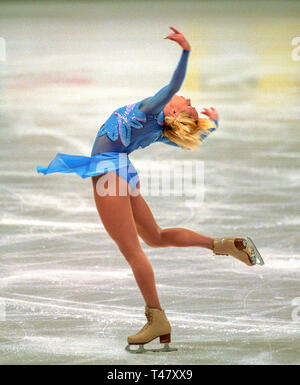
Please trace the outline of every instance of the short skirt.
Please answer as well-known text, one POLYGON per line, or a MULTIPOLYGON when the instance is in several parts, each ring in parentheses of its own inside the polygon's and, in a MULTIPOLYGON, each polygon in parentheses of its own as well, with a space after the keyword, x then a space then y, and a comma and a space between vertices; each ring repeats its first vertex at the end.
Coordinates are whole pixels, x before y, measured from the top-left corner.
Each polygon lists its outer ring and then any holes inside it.
POLYGON ((72 155, 61 153, 57 153, 56 157, 51 161, 48 167, 37 166, 37 172, 45 175, 58 172, 61 173, 74 173, 84 178, 100 175, 107 172, 114 171, 122 178, 125 179, 133 191, 136 187, 139 181, 138 173, 129 158, 127 153, 113 152, 106 152, 104 153, 96 154, 90 157, 78 155, 72 155))

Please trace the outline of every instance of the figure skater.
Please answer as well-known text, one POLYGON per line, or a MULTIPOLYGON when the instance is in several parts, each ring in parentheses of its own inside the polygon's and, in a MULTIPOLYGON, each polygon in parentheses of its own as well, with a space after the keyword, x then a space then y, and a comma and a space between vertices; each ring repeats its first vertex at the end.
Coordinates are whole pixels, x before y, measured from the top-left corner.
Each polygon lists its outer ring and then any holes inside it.
MULTIPOLYGON (((115 242, 129 264, 145 302, 147 323, 137 334, 128 337, 128 345, 143 345, 159 337, 161 343, 168 344, 171 340, 171 326, 161 306, 156 288, 154 273, 151 265, 139 242, 139 235, 147 245, 154 247, 200 247, 210 249, 216 254, 233 256, 248 266, 264 263, 252 240, 248 237, 242 238, 233 237, 215 238, 183 228, 170 228, 162 229, 156 222, 149 207, 140 193, 140 184, 137 172, 128 157, 131 152, 139 148, 144 148, 157 141, 186 149, 196 149, 205 138, 218 127, 218 113, 214 107, 206 108, 201 112, 208 118, 199 118, 197 111, 191 104, 191 100, 177 94, 184 80, 189 55, 191 48, 183 34, 173 27, 169 27, 174 31, 164 38, 177 42, 181 47, 182 52, 179 62, 170 82, 153 96, 115 110, 98 131, 90 157, 58 153, 46 169, 37 165, 37 171, 46 174, 57 172, 79 174, 82 178, 91 177, 96 207, 103 224, 108 233, 115 242)), ((165 344, 164 352, 170 350, 165 344)))

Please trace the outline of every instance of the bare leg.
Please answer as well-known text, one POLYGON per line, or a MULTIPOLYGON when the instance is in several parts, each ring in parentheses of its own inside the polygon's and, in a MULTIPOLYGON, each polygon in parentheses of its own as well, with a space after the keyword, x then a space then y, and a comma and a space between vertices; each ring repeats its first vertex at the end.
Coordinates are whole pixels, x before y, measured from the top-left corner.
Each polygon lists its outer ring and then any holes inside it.
POLYGON ((252 245, 248 246, 249 240, 248 238, 247 248, 244 244, 245 238, 227 237, 221 240, 217 238, 212 238, 184 228, 173 228, 161 229, 157 224, 147 204, 141 195, 135 196, 137 197, 131 196, 131 204, 138 233, 147 244, 152 247, 165 247, 169 246, 186 247, 192 246, 201 247, 214 250, 215 254, 230 255, 238 259, 242 262, 249 266, 253 266, 256 261, 252 262, 252 256, 253 252, 257 254, 257 259, 261 264, 265 263, 257 250, 256 252, 252 245))
POLYGON ((147 257, 143 251, 140 244, 134 219, 131 206, 131 202, 127 183, 121 178, 113 172, 106 174, 109 178, 116 178, 117 186, 116 196, 107 195, 105 196, 99 196, 96 190, 96 183, 101 176, 93 177, 92 179, 93 183, 95 203, 100 217, 105 228, 111 237, 116 243, 130 265, 137 283, 140 289, 146 304, 151 308, 161 309, 155 283, 154 273, 151 265, 147 257), (127 195, 123 196, 120 194, 118 186, 121 186, 122 190, 127 192, 127 195))
POLYGON ((163 229, 161 235, 162 239, 162 243, 163 247, 170 246, 184 247, 195 246, 201 247, 213 250, 213 242, 214 238, 209 237, 185 228, 166 228, 168 229, 163 229))
POLYGON ((131 204, 135 221, 137 227, 138 233, 147 244, 153 247, 166 247, 170 246, 181 247, 187 247, 194 246, 201 247, 213 250, 213 242, 214 238, 200 234, 194 231, 183 228, 171 228, 161 229, 156 222, 150 209, 140 193, 138 196, 131 196, 131 204))

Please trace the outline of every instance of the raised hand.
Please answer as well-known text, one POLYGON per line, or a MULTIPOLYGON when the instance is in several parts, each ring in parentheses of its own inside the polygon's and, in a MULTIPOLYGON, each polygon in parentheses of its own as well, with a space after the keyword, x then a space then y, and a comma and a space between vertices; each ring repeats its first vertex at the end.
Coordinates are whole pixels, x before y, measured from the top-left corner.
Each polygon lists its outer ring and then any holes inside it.
POLYGON ((191 49, 190 45, 186 39, 183 34, 173 27, 168 27, 175 33, 172 33, 165 37, 164 39, 168 39, 172 40, 176 42, 185 50, 189 50, 191 49))
POLYGON ((217 120, 218 122, 219 119, 217 110, 213 107, 208 108, 210 109, 206 108, 204 108, 204 110, 200 113, 207 115, 210 119, 215 120, 217 120))

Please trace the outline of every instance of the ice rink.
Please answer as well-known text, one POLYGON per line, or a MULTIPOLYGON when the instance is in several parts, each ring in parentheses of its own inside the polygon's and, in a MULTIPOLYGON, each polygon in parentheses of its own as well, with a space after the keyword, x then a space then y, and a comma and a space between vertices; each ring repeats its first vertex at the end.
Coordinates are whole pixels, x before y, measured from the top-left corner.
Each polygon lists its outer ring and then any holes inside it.
POLYGON ((0 96, 0 364, 300 364, 300 116, 300 62, 294 59, 292 39, 300 35, 299 26, 300 3, 291 1, 206 2, 196 1, 168 2, 140 1, 63 4, 51 3, 44 4, 0 3, 0 35, 2 43, 0 96), (220 127, 197 152, 185 151, 158 143, 132 154, 131 159, 139 172, 143 189, 143 179, 149 167, 158 163, 164 167, 179 161, 202 161, 204 165, 204 201, 190 208, 186 196, 156 196, 144 193, 160 227, 185 227, 210 236, 251 236, 265 260, 265 265, 250 268, 227 256, 215 256, 207 250, 198 248, 151 248, 143 243, 143 247, 154 268, 161 302, 172 325, 172 344, 179 351, 161 354, 130 355, 125 350, 127 336, 136 333, 145 322, 143 301, 128 264, 102 226, 94 206, 91 181, 74 175, 53 174, 46 177, 36 172, 36 165, 47 166, 57 152, 89 156, 98 129, 115 109, 150 96, 169 83, 182 51, 177 43, 162 39, 170 33, 169 26, 174 26, 184 33, 192 46, 185 82, 179 94, 189 97, 197 108, 214 106, 220 113, 220 127))

